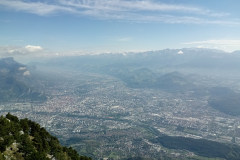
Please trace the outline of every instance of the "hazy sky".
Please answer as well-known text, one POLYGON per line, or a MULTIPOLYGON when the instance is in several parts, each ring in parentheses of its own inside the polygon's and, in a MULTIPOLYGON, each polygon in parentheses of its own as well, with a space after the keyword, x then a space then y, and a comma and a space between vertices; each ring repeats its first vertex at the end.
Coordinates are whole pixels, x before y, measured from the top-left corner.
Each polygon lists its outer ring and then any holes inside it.
POLYGON ((236 50, 240 50, 240 0, 0 0, 0 55, 4 56, 23 55, 27 56, 34 55, 69 55, 91 53, 114 52, 142 51, 151 50, 159 50, 168 48, 172 49, 196 47, 212 48, 221 49, 230 52, 236 50))

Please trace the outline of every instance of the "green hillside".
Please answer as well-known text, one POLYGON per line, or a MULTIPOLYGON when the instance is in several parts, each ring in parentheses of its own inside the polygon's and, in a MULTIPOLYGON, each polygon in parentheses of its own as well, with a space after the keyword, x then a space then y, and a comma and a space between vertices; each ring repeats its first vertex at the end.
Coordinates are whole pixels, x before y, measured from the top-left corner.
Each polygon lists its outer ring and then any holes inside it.
POLYGON ((184 75, 178 72, 172 72, 162 75, 158 73, 154 73, 154 72, 147 68, 142 68, 131 71, 130 70, 129 68, 125 67, 114 66, 108 65, 110 66, 105 66, 101 68, 103 71, 103 73, 113 76, 120 79, 124 82, 125 82, 126 86, 132 88, 151 88, 158 89, 170 92, 182 91, 183 92, 191 90, 195 90, 197 86, 193 85, 191 81, 190 79, 189 81, 189 76, 184 75))
POLYGON ((57 138, 49 134, 45 129, 40 127, 40 125, 32 121, 27 119, 27 118, 19 120, 17 117, 12 115, 9 112, 5 117, 1 116, 0 119, 0 160, 10 159, 17 160, 50 160, 54 158, 58 160, 91 160, 91 158, 80 156, 79 155, 76 150, 75 150, 70 147, 65 147, 61 146, 57 138))

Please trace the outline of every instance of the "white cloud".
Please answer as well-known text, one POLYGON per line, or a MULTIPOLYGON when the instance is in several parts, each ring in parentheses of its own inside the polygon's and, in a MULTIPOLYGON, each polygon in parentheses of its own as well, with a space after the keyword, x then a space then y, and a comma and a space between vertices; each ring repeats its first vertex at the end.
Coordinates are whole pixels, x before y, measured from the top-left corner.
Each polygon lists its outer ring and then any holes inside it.
POLYGON ((32 13, 40 15, 47 15, 62 11, 69 12, 74 12, 74 10, 72 8, 56 5, 44 3, 38 2, 30 2, 19 0, 1 0, 0 2, 0 6, 7 7, 5 8, 13 10, 12 9, 16 11, 22 11, 30 13, 32 13))
POLYGON ((118 0, 69 0, 60 0, 60 3, 67 6, 71 6, 83 9, 92 9, 96 10, 113 11, 118 11, 137 10, 143 10, 148 11, 146 10, 155 11, 173 11, 188 12, 192 12, 196 13, 203 14, 203 12, 210 12, 196 7, 191 6, 175 5, 165 4, 159 3, 155 3, 151 1, 145 0, 140 1, 138 0, 134 1, 118 0))
POLYGON ((132 39, 132 37, 127 37, 123 38, 117 39, 117 41, 125 42, 133 40, 132 39))
POLYGON ((52 1, 55 3, 50 3, 50 1, 46 1, 44 0, 36 2, 32 2, 24 0, 0 0, 0 8, 31 13, 39 15, 48 15, 62 13, 62 12, 69 13, 73 13, 78 15, 94 17, 100 19, 106 19, 130 21, 141 22, 151 22, 174 23, 204 24, 211 24, 234 25, 240 25, 240 20, 230 20, 230 17, 226 20, 221 18, 231 15, 229 13, 215 12, 210 10, 195 6, 172 4, 160 3, 159 1, 147 0, 136 0, 132 1, 126 0, 58 0, 52 1), (176 12, 180 12, 182 16, 177 16, 176 12))
POLYGON ((27 49, 25 50, 32 53, 37 52, 42 50, 42 47, 38 46, 34 46, 28 45, 23 48, 27 49))
POLYGON ((190 47, 203 48, 205 48, 220 49, 225 51, 230 52, 237 50, 239 50, 240 48, 240 40, 234 39, 209 39, 211 40, 198 41, 194 41, 185 43, 181 43, 187 45, 190 47))
POLYGON ((0 46, 0 55, 5 56, 20 55, 25 55, 37 53, 43 50, 43 48, 39 46, 36 46, 28 45, 24 47, 14 46, 10 46, 6 45, 8 46, 0 46))
POLYGON ((197 48, 204 48, 204 45, 198 45, 197 48))
POLYGON ((211 39, 213 40, 198 41, 196 41, 184 43, 182 44, 210 44, 221 45, 240 46, 240 40, 224 39, 217 39, 219 40, 215 39, 211 39))
POLYGON ((180 51, 176 54, 184 54, 182 53, 184 52, 180 51))
POLYGON ((31 75, 29 71, 28 70, 23 73, 24 76, 28 76, 31 75))
POLYGON ((125 11, 123 12, 129 11, 133 11, 131 12, 138 11, 153 11, 170 12, 168 11, 184 12, 203 15, 211 16, 216 17, 222 17, 231 15, 228 13, 219 13, 213 12, 207 9, 204 9, 199 7, 183 5, 179 5, 159 3, 158 1, 140 0, 131 1, 123 0, 59 0, 60 4, 67 6, 70 6, 82 9, 94 10, 105 11, 103 12, 121 11, 125 11))
POLYGON ((18 71, 19 70, 26 70, 26 67, 19 67, 18 71))

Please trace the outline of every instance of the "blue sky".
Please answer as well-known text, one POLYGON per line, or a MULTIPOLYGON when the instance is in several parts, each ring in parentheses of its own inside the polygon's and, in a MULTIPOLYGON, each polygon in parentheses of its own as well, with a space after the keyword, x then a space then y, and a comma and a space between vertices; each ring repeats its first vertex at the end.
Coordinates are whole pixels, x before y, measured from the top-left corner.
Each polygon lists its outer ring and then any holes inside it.
POLYGON ((9 56, 17 56, 21 55, 23 57, 73 55, 106 53, 111 52, 133 52, 153 50, 189 48, 193 47, 200 48, 207 48, 220 49, 229 52, 236 50, 240 50, 240 12, 239 8, 240 4, 240 0, 0 0, 0 56, 4 57, 9 56))

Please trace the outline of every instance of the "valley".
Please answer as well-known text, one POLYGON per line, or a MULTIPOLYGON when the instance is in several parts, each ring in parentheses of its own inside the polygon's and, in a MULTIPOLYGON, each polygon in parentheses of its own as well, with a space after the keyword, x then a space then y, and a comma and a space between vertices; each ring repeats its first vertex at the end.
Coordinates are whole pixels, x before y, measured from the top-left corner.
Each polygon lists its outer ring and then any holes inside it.
MULTIPOLYGON (((96 159, 107 157, 118 159, 128 158, 132 156, 139 156, 152 159, 156 159, 160 156, 182 159, 188 158, 193 159, 197 156, 197 152, 171 148, 167 148, 160 143, 152 143, 153 139, 162 135, 166 135, 176 137, 184 137, 194 139, 203 139, 229 144, 235 144, 240 145, 240 118, 231 114, 225 114, 211 107, 209 103, 210 98, 215 92, 222 93, 218 90, 229 90, 229 93, 237 94, 239 88, 233 88, 236 79, 232 78, 219 80, 215 77, 184 74, 176 71, 165 74, 159 74, 159 77, 167 77, 164 86, 168 85, 173 88, 169 91, 164 88, 129 86, 128 81, 120 79, 115 76, 90 72, 85 72, 73 70, 53 69, 50 71, 43 67, 39 67, 39 69, 31 73, 32 76, 40 76, 45 78, 34 79, 37 83, 41 85, 46 95, 50 95, 46 101, 33 102, 29 101, 21 102, 9 102, 1 103, 0 108, 0 114, 3 115, 9 112, 21 118, 28 118, 37 122, 48 131, 59 138, 61 144, 71 146, 77 150, 80 155, 84 155, 96 159), (191 87, 182 85, 181 83, 191 83, 191 87), (222 86, 224 88, 217 89, 213 87, 222 86)), ((145 73, 151 70, 141 69, 137 72, 133 72, 135 76, 147 77, 145 73)))

